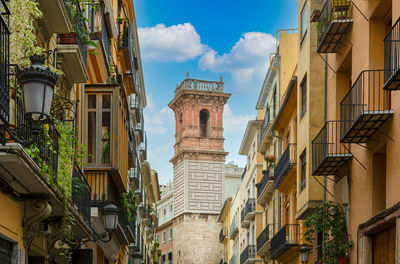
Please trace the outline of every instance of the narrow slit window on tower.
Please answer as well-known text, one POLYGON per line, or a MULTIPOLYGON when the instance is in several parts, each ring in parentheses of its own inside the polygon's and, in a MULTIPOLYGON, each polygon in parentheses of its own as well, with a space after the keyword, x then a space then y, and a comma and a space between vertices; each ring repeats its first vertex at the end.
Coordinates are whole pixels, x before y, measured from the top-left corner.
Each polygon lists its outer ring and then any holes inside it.
POLYGON ((200 113, 200 121, 199 119, 200 127, 200 137, 207 137, 208 135, 208 123, 209 115, 207 110, 201 110, 200 113))

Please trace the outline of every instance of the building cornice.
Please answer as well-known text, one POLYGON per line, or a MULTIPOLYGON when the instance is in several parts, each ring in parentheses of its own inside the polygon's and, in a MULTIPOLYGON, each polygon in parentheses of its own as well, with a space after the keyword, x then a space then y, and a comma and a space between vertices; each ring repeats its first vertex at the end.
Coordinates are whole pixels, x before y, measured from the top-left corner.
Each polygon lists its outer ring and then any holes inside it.
POLYGON ((211 150, 191 149, 184 149, 175 154, 173 158, 170 159, 170 162, 174 164, 174 165, 180 161, 184 160, 195 159, 199 159, 200 154, 201 155, 205 155, 210 157, 211 158, 205 159, 204 160, 204 161, 208 160, 221 162, 225 162, 225 157, 230 153, 228 152, 216 150, 211 150))

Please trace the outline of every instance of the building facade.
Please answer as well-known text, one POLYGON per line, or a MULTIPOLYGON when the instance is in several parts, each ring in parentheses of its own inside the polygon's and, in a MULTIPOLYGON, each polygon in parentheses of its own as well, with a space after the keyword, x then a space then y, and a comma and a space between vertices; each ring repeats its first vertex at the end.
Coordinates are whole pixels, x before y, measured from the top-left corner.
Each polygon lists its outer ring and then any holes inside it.
POLYGON ((173 200, 173 193, 174 189, 173 184, 171 181, 165 185, 161 185, 160 190, 161 194, 161 198, 157 203, 157 207, 158 223, 156 237, 160 244, 160 248, 162 252, 160 263, 173 263, 173 200))
POLYGON ((174 169, 174 229, 175 233, 173 254, 175 263, 217 263, 219 259, 220 247, 218 240, 220 226, 216 221, 223 202, 224 192, 224 169, 226 152, 224 150, 223 125, 223 108, 230 95, 224 92, 222 78, 217 82, 190 79, 187 73, 187 77, 175 91, 175 96, 169 104, 175 115, 176 131, 175 156, 171 159, 174 169))
POLYGON ((10 213, 0 215, 0 258, 2 263, 129 263, 150 263, 150 248, 156 219, 154 211, 145 216, 135 209, 134 203, 153 209, 159 193, 157 174, 151 170, 146 158, 147 150, 142 111, 146 104, 146 100, 133 1, 113 1, 107 0, 84 4, 80 1, 38 1, 20 0, 10 2, 2 1, 1 29, 3 38, 1 43, 2 101, 0 163, 4 169, 0 173, 1 184, 0 209, 10 213), (33 80, 16 73, 39 74, 47 82, 46 93, 38 90, 29 95, 29 83, 33 80), (39 101, 29 104, 33 94, 42 96, 39 101), (45 105, 32 111, 29 107, 37 104, 40 100, 45 105), (45 97, 48 90, 54 97, 45 97))

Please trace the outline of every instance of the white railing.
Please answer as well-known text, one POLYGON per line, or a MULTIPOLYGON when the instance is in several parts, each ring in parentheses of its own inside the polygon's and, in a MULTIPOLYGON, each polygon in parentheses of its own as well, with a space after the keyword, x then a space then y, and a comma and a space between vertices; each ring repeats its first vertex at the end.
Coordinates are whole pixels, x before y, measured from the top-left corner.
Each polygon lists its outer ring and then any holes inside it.
POLYGON ((173 218, 173 214, 171 213, 169 213, 169 214, 161 216, 159 219, 158 224, 159 226, 172 219, 173 218))
POLYGON ((223 92, 224 90, 224 84, 221 80, 220 82, 201 80, 193 79, 185 79, 175 91, 176 93, 181 90, 196 90, 200 91, 219 92, 223 92))

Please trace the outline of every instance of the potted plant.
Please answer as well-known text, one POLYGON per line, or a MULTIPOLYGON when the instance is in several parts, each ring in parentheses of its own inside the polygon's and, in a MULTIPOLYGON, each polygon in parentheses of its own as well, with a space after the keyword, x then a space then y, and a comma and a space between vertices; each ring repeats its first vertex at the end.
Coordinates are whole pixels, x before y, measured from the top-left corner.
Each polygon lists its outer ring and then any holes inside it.
POLYGON ((265 161, 267 166, 267 169, 270 170, 274 167, 275 163, 275 156, 273 155, 266 155, 264 158, 265 161))

